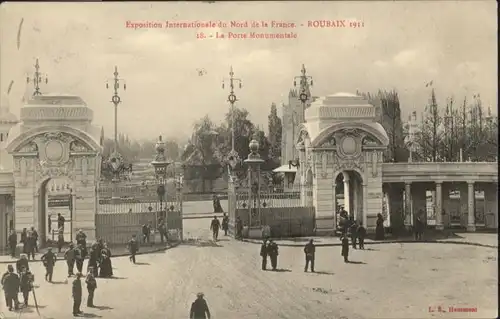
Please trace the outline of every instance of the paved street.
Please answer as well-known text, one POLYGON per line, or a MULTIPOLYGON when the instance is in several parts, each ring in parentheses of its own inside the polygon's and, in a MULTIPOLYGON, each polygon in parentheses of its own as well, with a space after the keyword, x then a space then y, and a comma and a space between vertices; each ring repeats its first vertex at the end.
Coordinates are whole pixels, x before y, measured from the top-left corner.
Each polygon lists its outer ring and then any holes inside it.
MULTIPOLYGON (((164 253, 138 256, 138 261, 143 265, 132 265, 126 257, 113 259, 115 275, 120 279, 98 279, 95 304, 103 309, 89 309, 82 307, 89 317, 116 318, 187 318, 190 304, 199 290, 204 292, 215 319, 252 318, 286 318, 295 319, 318 318, 424 318, 475 318, 496 317, 497 301, 496 249, 470 246, 430 244, 387 244, 371 246, 370 250, 353 252, 350 259, 360 264, 343 264, 339 247, 322 247, 317 250, 316 274, 303 273, 303 253, 301 247, 280 247, 279 272, 260 272, 259 245, 239 242, 223 238, 216 247, 209 240, 209 219, 185 221, 186 234, 202 239, 196 244, 179 246, 164 253), (477 307, 478 313, 443 313, 429 312, 429 307, 477 307)), ((43 318, 71 318, 71 285, 65 282, 64 265, 61 261, 56 267, 55 284, 44 283, 41 263, 31 263, 37 277, 37 295, 43 318)), ((34 308, 29 308, 20 318, 38 318, 34 308)), ((0 308, 8 318, 18 318, 14 314, 0 308)))

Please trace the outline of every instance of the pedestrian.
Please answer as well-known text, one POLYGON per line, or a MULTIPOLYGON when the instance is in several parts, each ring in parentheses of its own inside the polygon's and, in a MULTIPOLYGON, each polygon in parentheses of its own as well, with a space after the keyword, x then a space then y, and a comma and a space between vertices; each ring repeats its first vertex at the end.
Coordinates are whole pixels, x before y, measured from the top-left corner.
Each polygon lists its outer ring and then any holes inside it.
POLYGON ((359 242, 359 248, 363 250, 364 250, 364 242, 366 234, 366 230, 363 226, 362 223, 360 223, 357 229, 357 234, 359 242))
POLYGON ((22 248, 23 253, 27 254, 28 252, 28 235, 26 227, 25 229, 24 227, 21 233, 21 237, 20 241, 23 245, 23 250, 22 248))
POLYGON ((268 254, 270 258, 271 262, 272 270, 275 271, 277 270, 277 261, 279 253, 278 250, 279 249, 277 244, 272 240, 269 241, 268 250, 268 254))
POLYGON ((94 307, 94 302, 93 304, 94 297, 94 293, 97 288, 97 282, 95 276, 93 275, 93 271, 92 267, 89 267, 89 271, 88 273, 85 281, 87 286, 88 294, 87 303, 87 307, 94 307))
POLYGON ((144 224, 142 227, 143 241, 144 244, 148 244, 150 243, 150 239, 151 229, 149 225, 148 224, 144 224))
POLYGON ((423 211, 420 211, 415 220, 415 240, 422 240, 422 236, 424 225, 423 221, 422 220, 423 211))
POLYGON ((210 319, 211 317, 208 305, 205 299, 204 298, 204 294, 200 292, 200 293, 197 294, 197 299, 192 303, 190 311, 190 319, 210 319))
POLYGON ((62 228, 64 232, 65 221, 65 219, 59 212, 58 214, 57 225, 58 229, 61 229, 62 228))
POLYGON ((349 247, 349 241, 347 235, 345 235, 341 237, 342 242, 342 246, 341 255, 343 256, 345 264, 346 263, 348 263, 349 247))
POLYGON ((80 278, 81 280, 82 274, 78 272, 72 284, 72 288, 73 306, 73 316, 78 316, 83 313, 80 309, 82 298, 82 284, 80 278))
POLYGON ((29 298, 29 294, 32 290, 33 286, 34 277, 33 275, 27 268, 23 267, 20 274, 20 292, 21 290, 23 296, 24 306, 27 307, 28 305, 29 298))
POLYGON ((75 262, 77 270, 77 272, 82 273, 83 265, 85 257, 85 251, 82 246, 81 244, 79 245, 77 245, 77 247, 75 250, 75 262))
POLYGON ((99 277, 110 278, 114 275, 113 274, 111 259, 111 253, 106 243, 104 243, 104 247, 101 251, 101 262, 100 266, 99 277))
POLYGON ((11 230, 9 235, 8 240, 9 251, 12 258, 15 258, 16 253, 17 241, 17 235, 14 230, 11 230))
POLYGON ((50 234, 52 230, 52 215, 50 212, 47 217, 48 233, 50 234))
POLYGON ((76 234, 76 239, 77 245, 80 245, 80 247, 82 250, 83 259, 84 258, 86 258, 87 254, 87 243, 86 241, 87 237, 85 233, 80 229, 79 228, 77 235, 76 234))
POLYGON ((264 270, 265 271, 267 267, 268 247, 267 246, 267 239, 264 239, 263 243, 262 243, 260 251, 260 255, 262 259, 262 270, 264 270))
POLYGON ((358 226, 356 222, 357 221, 351 220, 351 224, 350 228, 352 247, 353 249, 357 249, 357 230, 358 226))
POLYGON ((64 257, 66 261, 68 270, 68 277, 70 277, 73 275, 74 275, 75 255, 75 251, 74 244, 72 243, 70 243, 69 247, 64 254, 64 257))
POLYGON ((98 247, 97 243, 94 243, 90 249, 87 272, 92 272, 94 277, 98 277, 98 266, 100 259, 100 255, 101 251, 97 249, 99 248, 98 247))
POLYGON ((220 221, 217 218, 217 216, 214 216, 214 219, 211 221, 210 230, 212 230, 213 234, 213 240, 217 242, 219 230, 221 227, 220 221))
POLYGON ((136 253, 138 252, 139 248, 138 244, 136 240, 136 235, 132 235, 132 237, 128 244, 129 251, 131 255, 130 256, 129 258, 131 262, 136 263, 136 253))
POLYGON ((306 244, 304 248, 305 258, 305 266, 304 271, 307 272, 309 264, 310 264, 311 270, 311 272, 316 272, 314 271, 315 253, 315 246, 313 242, 313 239, 310 239, 308 244, 306 244))
POLYGON ((58 241, 57 243, 58 253, 61 253, 62 249, 64 246, 65 241, 64 236, 64 231, 62 227, 58 229, 58 241))
POLYGON ((33 239, 33 247, 36 253, 38 253, 39 252, 38 247, 38 242, 39 236, 37 232, 34 227, 31 227, 31 231, 33 239))
POLYGON ((385 236, 384 231, 384 224, 383 226, 384 220, 383 215, 379 213, 380 214, 377 214, 376 226, 376 230, 375 239, 378 240, 383 240, 385 236))
POLYGON ((47 253, 46 252, 43 256, 42 254, 41 260, 43 264, 46 269, 46 273, 45 277, 46 281, 51 282, 52 282, 53 270, 57 259, 56 255, 52 252, 52 248, 49 247, 47 253))
POLYGON ((160 238, 162 245, 166 240, 167 242, 167 235, 165 222, 163 218, 160 218, 158 224, 158 230, 160 234, 160 238))
POLYGON ((14 273, 14 269, 12 265, 8 265, 7 272, 2 277, 2 281, 1 281, 4 292, 6 303, 6 305, 9 309, 11 312, 13 309, 18 310, 19 308, 18 293, 20 289, 20 280, 18 274, 14 273))
POLYGON ((29 270, 29 262, 27 258, 27 255, 23 253, 24 254, 20 254, 20 259, 16 261, 16 271, 19 275, 20 274, 23 267, 29 270))
POLYGON ((224 231, 224 235, 227 236, 228 234, 229 222, 229 218, 226 214, 225 212, 223 215, 222 224, 222 228, 224 231))
POLYGON ((214 213, 217 213, 218 211, 217 198, 215 194, 213 196, 213 205, 214 213))
POLYGON ((242 240, 243 224, 240 217, 236 217, 235 225, 236 229, 236 239, 242 240))

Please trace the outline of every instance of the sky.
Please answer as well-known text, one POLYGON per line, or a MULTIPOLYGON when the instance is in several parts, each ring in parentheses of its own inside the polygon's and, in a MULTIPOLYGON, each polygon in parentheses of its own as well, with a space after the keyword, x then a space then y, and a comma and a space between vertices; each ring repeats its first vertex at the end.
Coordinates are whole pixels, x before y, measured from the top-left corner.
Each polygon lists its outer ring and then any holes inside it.
POLYGON ((329 2, 240 2, 204 3, 200 2, 70 3, 2 3, 0 11, 0 92, 4 97, 12 80, 14 84, 8 96, 12 112, 17 115, 22 104, 21 99, 28 89, 31 93, 34 86, 26 84, 26 75, 33 75, 35 58, 39 59, 41 71, 47 75, 49 83, 42 86, 42 92, 80 95, 94 111, 94 124, 104 126, 105 135, 111 136, 113 131, 113 116, 112 91, 106 88, 106 81, 112 78, 115 65, 128 90, 119 92, 122 102, 119 107, 119 131, 138 139, 159 136, 183 139, 191 134, 194 122, 207 114, 216 122, 220 122, 230 107, 227 101, 228 89, 222 89, 222 80, 229 77, 229 70, 232 65, 236 77, 242 79, 242 89, 236 89, 237 106, 248 109, 253 121, 267 130, 267 119, 271 103, 280 104, 288 101, 288 93, 303 64, 314 81, 312 95, 323 96, 338 92, 375 91, 379 89, 396 89, 399 93, 404 117, 408 116, 415 108, 419 113, 427 102, 431 90, 424 85, 431 80, 442 105, 450 95, 459 100, 480 92, 484 104, 491 106, 497 115, 497 30, 496 1, 329 2), (297 28, 147 28, 135 29, 126 27, 127 22, 188 22, 197 21, 229 22, 234 21, 280 21, 297 24, 297 28), (268 33, 297 33, 295 39, 209 39, 208 34, 248 33, 253 31, 268 33), (307 22, 319 20, 357 22, 360 27, 311 28, 307 22), (21 19, 20 45, 17 49, 18 31, 21 19), (202 32, 208 37, 198 40, 198 32, 202 32))

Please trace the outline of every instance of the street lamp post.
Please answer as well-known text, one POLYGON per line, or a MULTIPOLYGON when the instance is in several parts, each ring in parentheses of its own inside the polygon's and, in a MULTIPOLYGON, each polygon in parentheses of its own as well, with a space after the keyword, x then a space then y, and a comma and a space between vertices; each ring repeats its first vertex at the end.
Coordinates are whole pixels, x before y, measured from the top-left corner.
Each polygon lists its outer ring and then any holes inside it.
POLYGON ((234 77, 234 73, 231 65, 228 79, 224 79, 222 85, 223 90, 225 87, 224 81, 229 81, 230 92, 228 96, 228 101, 231 106, 231 150, 227 156, 227 161, 233 170, 238 163, 240 162, 239 155, 235 149, 235 132, 234 105, 238 100, 236 96, 234 91, 235 87, 235 83, 238 83, 241 90, 242 86, 242 80, 234 77))
POLYGON ((248 204, 249 212, 249 237, 251 237, 252 230, 257 230, 258 232, 257 237, 262 236, 262 230, 261 207, 260 198, 261 184, 260 180, 261 176, 260 171, 260 167, 264 162, 258 152, 259 150, 259 143, 254 139, 249 143, 250 153, 247 159, 243 161, 248 165, 248 185, 250 186, 248 191, 249 205, 248 204))
MULTIPOLYGON (((161 134, 155 146, 156 153, 154 159, 151 163, 154 168, 155 172, 155 176, 157 181, 157 194, 159 198, 160 206, 159 210, 161 215, 164 219, 166 223, 166 213, 164 217, 163 215, 163 202, 166 194, 166 190, 165 186, 167 177, 167 167, 172 163, 167 160, 165 153, 165 144, 162 140, 161 134)), ((158 220, 158 210, 156 210, 156 223, 158 220)))
MULTIPOLYGON (((118 89, 120 88, 120 83, 123 83, 123 90, 126 90, 126 84, 123 79, 118 78, 119 74, 116 65, 115 70, 113 74, 114 78, 111 80, 113 84, 113 94, 111 100, 114 106, 114 149, 108 160, 108 166, 111 170, 113 175, 112 180, 113 184, 112 189, 112 202, 115 203, 120 199, 117 195, 117 184, 121 178, 121 174, 126 172, 131 173, 131 165, 126 166, 122 155, 118 151, 118 135, 117 131, 118 123, 118 106, 121 102, 121 99, 118 93, 118 89)), ((109 84, 110 83, 106 82, 106 88, 109 89, 109 84)))
POLYGON ((40 84, 44 82, 47 84, 48 82, 48 78, 46 74, 44 77, 40 71, 39 61, 37 57, 34 67, 35 69, 34 75, 33 73, 33 78, 27 77, 27 83, 33 82, 34 88, 33 96, 43 95, 42 94, 40 90, 40 84))
MULTIPOLYGON (((301 75, 294 77, 294 86, 297 87, 297 80, 299 80, 299 100, 302 104, 302 108, 301 112, 304 112, 306 108, 306 103, 310 98, 309 86, 313 87, 313 80, 311 76, 306 75, 306 69, 304 64, 302 64, 301 75)), ((302 123, 295 123, 295 118, 292 123, 293 127, 293 138, 295 142, 295 126, 302 123)), ((301 118, 302 122, 305 119, 301 118)), ((292 116, 295 114, 294 110, 292 116)))

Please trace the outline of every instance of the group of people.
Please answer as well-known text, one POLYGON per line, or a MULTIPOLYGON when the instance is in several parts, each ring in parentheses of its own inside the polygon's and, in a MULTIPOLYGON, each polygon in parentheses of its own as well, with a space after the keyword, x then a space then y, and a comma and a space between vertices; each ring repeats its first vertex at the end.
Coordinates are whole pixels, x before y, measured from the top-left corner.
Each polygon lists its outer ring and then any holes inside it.
MULTIPOLYGON (((151 222, 142 225, 142 240, 144 244, 147 244, 152 245, 151 239, 151 235, 152 235, 154 230, 151 222)), ((161 217, 158 219, 157 230, 160 235, 160 240, 162 244, 168 241, 167 232, 167 226, 165 222, 164 218, 161 217)))
POLYGON ((268 240, 266 238, 261 246, 260 253, 261 258, 262 256, 262 270, 267 270, 267 261, 268 257, 269 257, 271 264, 272 270, 275 271, 277 270, 278 257, 279 253, 279 248, 277 244, 272 240, 268 240))
MULTIPOLYGON (((64 257, 67 267, 68 277, 75 276, 72 286, 72 293, 74 302, 73 309, 73 315, 77 316, 82 313, 80 309, 82 298, 82 286, 81 279, 82 277, 84 260, 88 257, 87 274, 85 281, 88 292, 87 307, 93 307, 94 292, 97 287, 96 277, 108 278, 113 276, 113 271, 111 259, 111 251, 105 242, 101 239, 91 245, 90 250, 87 249, 87 237, 83 231, 79 230, 76 235, 76 244, 70 243, 69 247, 64 253, 64 257), (74 271, 75 264, 77 269, 76 275, 74 271)), ((29 294, 33 289, 33 283, 36 277, 31 272, 29 266, 29 261, 30 255, 34 260, 34 254, 29 250, 22 250, 30 253, 22 253, 15 264, 15 272, 13 265, 8 265, 7 272, 3 274, 1 282, 5 297, 7 306, 11 311, 19 309, 18 293, 22 292, 24 300, 24 307, 28 306, 29 294)), ((57 260, 57 256, 49 246, 46 253, 42 255, 40 259, 46 269, 45 278, 46 282, 52 282, 53 272, 57 260)), ((26 235, 26 239, 23 243, 23 233, 22 238, 23 244, 31 248, 31 243, 36 242, 32 240, 30 244, 29 238, 33 238, 36 231, 32 228, 30 232, 23 231, 26 235)), ((131 253, 135 260, 135 254, 138 250, 138 244, 134 246, 133 239, 131 253)), ((11 232, 9 244, 15 247, 13 237, 11 232)), ((14 252, 10 251, 12 256, 15 256, 15 248, 14 252)))
MULTIPOLYGON (((24 228, 21 233, 21 237, 19 243, 23 244, 22 245, 22 249, 23 253, 29 257, 27 258, 35 259, 35 253, 38 252, 38 242, 39 236, 36 230, 32 226, 29 231, 27 228, 24 228)), ((13 230, 11 230, 8 239, 8 244, 9 252, 12 257, 15 257, 17 244, 18 244, 18 238, 16 232, 13 230)))

